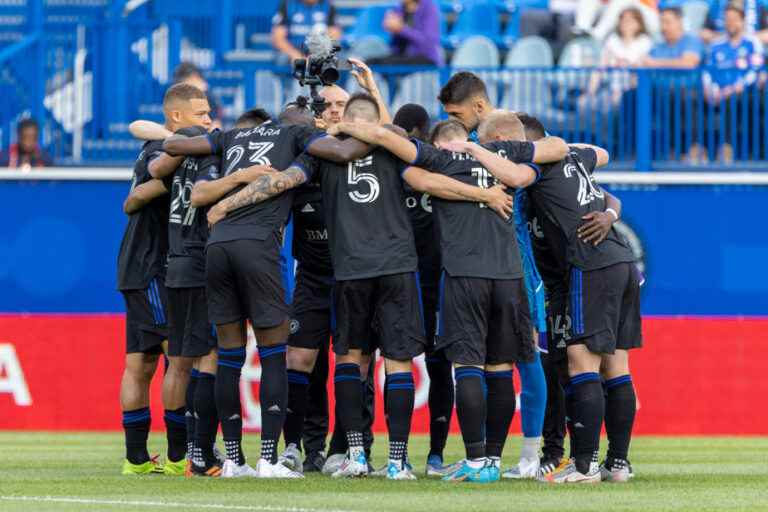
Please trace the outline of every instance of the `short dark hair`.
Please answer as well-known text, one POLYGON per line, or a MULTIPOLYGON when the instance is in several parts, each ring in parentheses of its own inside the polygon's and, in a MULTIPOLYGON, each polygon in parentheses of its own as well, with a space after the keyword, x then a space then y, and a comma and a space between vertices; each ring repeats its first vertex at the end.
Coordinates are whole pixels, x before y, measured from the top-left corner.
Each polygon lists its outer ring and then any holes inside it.
POLYGON ((288 104, 278 117, 278 123, 286 125, 313 125, 314 121, 314 118, 310 109, 305 103, 292 102, 288 104))
POLYGON ((456 120, 450 119, 437 123, 432 129, 429 139, 430 144, 434 144, 436 140, 445 136, 450 133, 462 134, 466 137, 468 134, 466 127, 460 122, 456 120))
POLYGON ((676 6, 664 6, 659 9, 659 13, 662 14, 666 12, 674 15, 678 18, 682 18, 683 17, 683 13, 681 8, 676 6))
POLYGON ((431 122, 429 114, 421 105, 415 104, 405 104, 397 112, 393 120, 393 124, 402 128, 410 134, 415 130, 417 134, 420 138, 424 138, 428 137, 431 122))
POLYGON ((235 123, 236 126, 243 127, 254 127, 272 119, 270 114, 265 110, 261 108, 255 108, 245 112, 239 116, 235 123))
POLYGON ((488 100, 488 95, 486 85, 478 76, 473 73, 464 71, 454 74, 445 85, 441 88, 438 99, 443 105, 450 104, 460 104, 473 97, 480 96, 488 100))
POLYGON ((355 103, 364 102, 370 104, 373 108, 377 117, 380 118, 381 114, 380 108, 378 103, 374 97, 369 94, 365 92, 357 92, 349 97, 345 107, 344 113, 345 115, 349 112, 354 113, 355 109, 355 103))
POLYGON ((522 123, 524 127, 527 141, 535 141, 544 138, 546 135, 546 131, 542 123, 537 118, 525 113, 518 113, 517 116, 522 123))
POLYGON ((31 118, 25 118, 20 121, 17 125, 17 135, 20 137, 23 132, 24 131, 30 128, 35 128, 38 132, 40 131, 39 124, 35 119, 31 118))
POLYGON ((207 99, 206 94, 198 88, 192 85, 184 83, 177 83, 169 88, 166 92, 163 101, 164 106, 173 101, 188 101, 194 99, 207 99))
POLYGON ((190 62, 183 62, 178 65, 174 71, 173 78, 173 82, 176 83, 182 82, 192 76, 198 76, 203 78, 203 74, 200 68, 194 64, 190 62))
POLYGON ((743 1, 734 1, 728 3, 725 9, 726 12, 730 10, 738 13, 743 20, 745 17, 745 10, 743 1))

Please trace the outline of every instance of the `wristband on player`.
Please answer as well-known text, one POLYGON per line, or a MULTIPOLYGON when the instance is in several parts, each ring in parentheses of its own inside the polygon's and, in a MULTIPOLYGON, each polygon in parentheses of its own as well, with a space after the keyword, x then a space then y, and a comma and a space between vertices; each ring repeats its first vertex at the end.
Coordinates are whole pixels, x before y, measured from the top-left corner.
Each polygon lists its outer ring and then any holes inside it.
POLYGON ((614 218, 614 222, 618 220, 619 218, 619 216, 617 212, 612 208, 608 208, 604 211, 607 213, 608 213, 612 214, 614 218))

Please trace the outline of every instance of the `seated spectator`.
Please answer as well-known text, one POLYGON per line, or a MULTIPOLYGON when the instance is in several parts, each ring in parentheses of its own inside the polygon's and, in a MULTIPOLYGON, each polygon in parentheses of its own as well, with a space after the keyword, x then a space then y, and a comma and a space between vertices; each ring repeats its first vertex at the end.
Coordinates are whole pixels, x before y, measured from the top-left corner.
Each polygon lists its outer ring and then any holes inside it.
POLYGON ((51 166, 53 162, 51 158, 41 147, 39 143, 39 124, 33 119, 28 118, 19 122, 17 128, 17 143, 10 145, 7 151, 0 152, 0 167, 5 167, 27 171, 33 168, 38 168, 51 166))
POLYGON ((765 0, 710 0, 710 7, 705 26, 700 33, 700 37, 705 43, 709 44, 724 36, 726 32, 725 21, 725 13, 729 6, 734 6, 745 13, 745 29, 746 33, 751 34, 757 32, 763 42, 768 42, 768 30, 765 30, 768 25, 768 10, 765 0))
POLYGON ((444 57, 441 50, 440 35, 440 15, 438 7, 433 0, 403 0, 400 6, 392 10, 388 11, 383 21, 383 28, 392 35, 391 47, 392 54, 386 57, 370 60, 369 64, 435 65, 441 67, 444 63, 444 57))
POLYGON ((222 125, 221 121, 222 113, 221 108, 219 103, 209 90, 209 85, 202 72, 195 64, 188 62, 181 62, 174 71, 173 80, 173 84, 182 83, 186 83, 192 85, 205 93, 208 98, 209 105, 211 110, 210 114, 213 124, 213 128, 221 129, 222 125))
POLYGON ((577 12, 575 28, 577 32, 587 33, 597 40, 602 41, 612 33, 617 25, 620 15, 629 8, 633 8, 639 11, 643 19, 643 24, 650 35, 656 35, 659 31, 659 22, 657 8, 658 0, 580 0, 577 12))
POLYGON ((704 46, 699 38, 690 34, 686 34, 684 30, 682 12, 678 7, 669 7, 661 10, 660 18, 663 41, 654 45, 650 52, 650 56, 641 61, 643 66, 654 68, 692 69, 698 67, 701 62, 704 46))
POLYGON ((273 47, 278 51, 277 62, 281 64, 290 64, 296 59, 300 59, 304 57, 303 45, 306 38, 313 30, 325 30, 331 39, 339 40, 341 36, 341 30, 335 24, 335 9, 329 0, 282 0, 277 13, 273 16, 271 38, 273 47))
MULTIPOLYGON (((629 68, 639 66, 649 54, 653 43, 647 32, 643 16, 639 9, 629 8, 621 13, 616 31, 607 38, 604 44, 601 55, 601 67, 614 68, 629 68)), ((611 70, 608 82, 608 95, 611 105, 617 106, 624 92, 634 88, 632 77, 627 73, 611 70)), ((590 97, 595 97, 600 90, 604 83, 604 73, 598 72, 592 74, 586 95, 582 97, 581 104, 585 105, 590 97)))
POLYGON ((520 37, 533 36, 539 36, 548 40, 551 44, 555 57, 559 56, 567 42, 573 37, 576 14, 581 0, 550 0, 548 9, 523 9, 520 15, 520 37))

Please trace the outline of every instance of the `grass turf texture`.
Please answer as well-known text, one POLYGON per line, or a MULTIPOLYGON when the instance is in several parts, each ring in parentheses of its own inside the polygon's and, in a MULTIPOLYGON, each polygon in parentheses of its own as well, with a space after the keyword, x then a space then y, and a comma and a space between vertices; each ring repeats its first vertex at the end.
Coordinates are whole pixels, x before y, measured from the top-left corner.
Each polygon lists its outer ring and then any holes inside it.
MULTIPOLYGON (((602 484, 594 486, 556 486, 537 483, 503 481, 493 485, 454 484, 421 477, 429 438, 414 436, 409 452, 421 479, 415 482, 391 482, 379 479, 335 480, 314 474, 303 480, 288 481, 189 479, 159 475, 124 477, 119 474, 123 456, 122 435, 115 434, 0 433, 0 511, 42 511, 179 510, 326 511, 424 510, 433 512, 481 510, 487 512, 498 510, 574 511, 675 510, 768 510, 768 438, 638 438, 633 442, 632 459, 637 477, 628 484, 602 484)), ((255 466, 259 443, 257 435, 246 435, 245 451, 255 466)), ((446 453, 449 462, 463 455, 460 439, 452 435, 446 453)), ((505 465, 510 464, 519 452, 519 437, 513 436, 506 449, 505 465)), ((375 446, 374 461, 377 466, 385 461, 385 436, 380 436, 375 446)), ((152 433, 151 453, 164 453, 164 439, 160 433, 152 433)))

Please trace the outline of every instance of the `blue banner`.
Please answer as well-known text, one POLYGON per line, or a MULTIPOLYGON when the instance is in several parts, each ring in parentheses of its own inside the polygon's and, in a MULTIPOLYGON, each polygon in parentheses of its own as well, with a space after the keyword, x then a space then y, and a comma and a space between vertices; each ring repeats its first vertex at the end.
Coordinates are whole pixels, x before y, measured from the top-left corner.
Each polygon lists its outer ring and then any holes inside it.
MULTIPOLYGON (((768 203, 768 186, 647 186, 609 186, 623 202, 623 220, 631 230, 625 230, 641 259, 647 279, 643 294, 643 313, 657 315, 768 315, 768 231, 764 226, 765 207, 768 203)), ((121 207, 129 187, 126 181, 0 181, 0 202, 4 216, 0 239, 0 312, 123 312, 123 301, 116 289, 116 259, 126 220, 121 207)))

